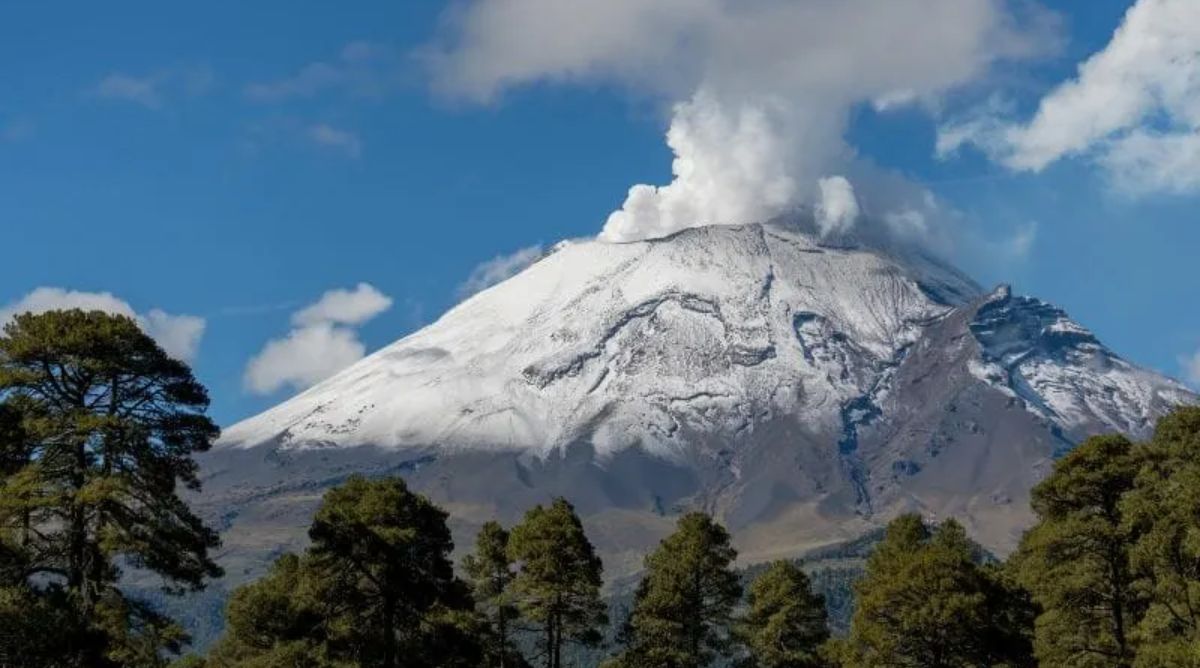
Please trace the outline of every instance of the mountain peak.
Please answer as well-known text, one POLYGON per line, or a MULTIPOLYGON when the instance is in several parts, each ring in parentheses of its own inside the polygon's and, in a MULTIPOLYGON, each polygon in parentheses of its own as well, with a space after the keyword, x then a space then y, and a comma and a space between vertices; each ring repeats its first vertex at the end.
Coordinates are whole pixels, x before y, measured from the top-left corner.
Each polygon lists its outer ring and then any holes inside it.
POLYGON ((816 394, 834 406, 870 383, 871 370, 917 338, 924 324, 978 295, 978 288, 960 274, 929 261, 911 264, 867 248, 822 245, 816 237, 779 224, 690 228, 663 239, 620 244, 586 240, 562 245, 517 276, 465 300, 432 325, 388 347, 271 411, 228 429, 222 445, 248 446, 272 440, 294 447, 341 445, 428 446, 528 449, 544 453, 583 438, 603 453, 638 444, 669 455, 680 447, 672 441, 682 414, 722 428, 741 427, 763 412, 798 410, 816 394), (815 364, 820 353, 846 358, 836 372, 815 364))
MULTIPOLYGON (((527 507, 559 494, 572 500, 597 536, 598 547, 617 575, 637 569, 645 549, 666 534, 677 510, 699 507, 715 514, 739 536, 739 551, 749 560, 795 555, 813 546, 854 537, 901 511, 959 518, 989 550, 1007 552, 1030 520, 1025 498, 1056 456, 1088 435, 1115 430, 1140 437, 1173 405, 1198 399, 1177 383, 1126 362, 1056 307, 1001 286, 988 294, 951 266, 919 253, 848 242, 826 243, 800 226, 771 224, 686 229, 667 238, 625 243, 574 241, 560 245, 518 275, 464 300, 431 325, 388 346, 279 406, 230 428, 205 460, 206 490, 218 517, 234 517, 226 542, 259 551, 255 522, 277 523, 281 508, 302 508, 321 489, 355 471, 404 475, 413 487, 451 510, 462 541, 484 520, 515 521, 527 507)), ((297 510, 287 520, 300 536, 309 517, 297 510)))
POLYGON ((1143 430, 1165 402, 1187 397, 1179 387, 1121 361, 1060 311, 1040 301, 1014 297, 1006 284, 983 296, 977 285, 949 266, 927 257, 847 244, 829 245, 797 226, 777 223, 689 228, 663 239, 617 244, 589 240, 563 243, 517 276, 465 300, 432 325, 385 348, 278 407, 228 429, 221 445, 246 447, 268 442, 294 448, 362 445, 527 451, 542 455, 577 442, 588 442, 601 456, 635 445, 669 458, 685 454, 683 432, 691 429, 733 435, 771 414, 792 414, 810 424, 838 428, 842 407, 880 384, 889 368, 932 322, 974 304, 970 330, 981 346, 971 373, 1020 397, 1071 432, 1091 423, 1097 398, 1074 396, 1092 389, 1120 399, 1108 403, 1100 424, 1143 430), (1061 385, 1069 376, 1073 395, 1065 400, 1061 385))

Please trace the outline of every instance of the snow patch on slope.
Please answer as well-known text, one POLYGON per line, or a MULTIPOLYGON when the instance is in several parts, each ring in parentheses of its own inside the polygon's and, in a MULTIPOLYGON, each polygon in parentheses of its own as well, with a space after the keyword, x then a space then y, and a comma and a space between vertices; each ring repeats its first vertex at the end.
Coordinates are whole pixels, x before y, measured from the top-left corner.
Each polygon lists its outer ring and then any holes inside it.
POLYGON ((274 440, 287 447, 370 445, 515 450, 544 454, 576 441, 589 441, 602 456, 636 444, 664 457, 682 456, 685 445, 678 435, 685 428, 732 433, 751 427, 760 416, 782 412, 800 415, 818 427, 840 430, 840 407, 875 385, 876 365, 919 337, 924 324, 950 311, 945 295, 976 295, 976 287, 958 274, 930 264, 919 269, 867 248, 821 246, 814 236, 784 225, 694 228, 660 240, 622 244, 579 242, 564 245, 520 274, 461 303, 434 324, 390 346, 272 410, 228 429, 220 444, 245 447, 274 440), (808 343, 797 313, 820 322, 817 340, 808 343))
POLYGON ((439 450, 516 451, 542 457, 575 443, 589 443, 602 459, 631 446, 677 461, 694 454, 695 434, 709 434, 732 445, 772 417, 788 416, 811 434, 839 439, 837 453, 852 475, 862 465, 856 453, 858 429, 881 417, 879 402, 893 392, 891 375, 911 346, 951 313, 971 314, 970 331, 979 348, 965 371, 1021 401, 1071 439, 1111 429, 1140 436, 1172 405, 1197 400, 1179 384, 1123 361, 1056 307, 1000 289, 988 296, 954 269, 928 257, 873 248, 865 239, 822 243, 810 219, 806 226, 789 223, 693 228, 662 239, 621 244, 587 241, 564 243, 523 272, 462 302, 433 324, 385 348, 283 404, 226 430, 220 447, 248 447, 269 442, 285 448, 372 446, 439 450))
POLYGON ((1102 345, 1089 330, 1069 319, 1061 309, 1034 298, 1013 296, 1008 286, 1001 286, 984 300, 978 309, 970 327, 981 348, 981 359, 970 364, 970 372, 981 380, 1023 399, 1030 410, 1052 420, 1065 430, 1078 434, 1100 430, 1142 435, 1152 428, 1154 420, 1173 405, 1195 402, 1196 397, 1179 383, 1130 364, 1102 345))

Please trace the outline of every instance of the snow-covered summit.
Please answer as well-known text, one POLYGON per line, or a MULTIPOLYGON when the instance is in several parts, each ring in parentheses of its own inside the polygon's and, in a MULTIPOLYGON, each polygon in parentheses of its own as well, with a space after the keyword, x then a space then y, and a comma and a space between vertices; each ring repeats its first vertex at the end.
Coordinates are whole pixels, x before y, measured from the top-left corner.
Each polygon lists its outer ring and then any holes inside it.
POLYGON ((543 455, 577 442, 590 443, 602 459, 635 444, 667 459, 685 456, 690 432, 737 436, 778 415, 791 415, 819 431, 835 433, 845 428, 846 408, 863 397, 888 391, 888 374, 931 324, 963 309, 978 309, 970 328, 980 347, 970 367, 975 377, 1024 399, 1030 408, 1072 433, 1093 421, 1126 431, 1143 430, 1168 404, 1192 397, 1178 384, 1124 362, 1053 306, 1000 291, 986 297, 972 281, 948 266, 918 255, 888 253, 862 245, 826 245, 794 225, 769 224, 690 229, 659 240, 619 244, 591 241, 565 243, 520 274, 459 304, 435 323, 387 347, 281 405, 226 430, 222 447, 248 447, 269 442, 286 449, 370 445, 392 448, 433 447, 447 451, 519 451, 543 455))
POLYGON ((1009 286, 1000 286, 979 306, 969 328, 981 346, 980 360, 970 366, 977 377, 1024 400, 1029 409, 1047 417, 1076 440, 1099 429, 1141 436, 1152 428, 1156 419, 1177 404, 1194 402, 1197 397, 1179 383, 1131 364, 1102 345, 1090 330, 1069 319, 1061 309, 1035 298, 1012 296, 1009 286))

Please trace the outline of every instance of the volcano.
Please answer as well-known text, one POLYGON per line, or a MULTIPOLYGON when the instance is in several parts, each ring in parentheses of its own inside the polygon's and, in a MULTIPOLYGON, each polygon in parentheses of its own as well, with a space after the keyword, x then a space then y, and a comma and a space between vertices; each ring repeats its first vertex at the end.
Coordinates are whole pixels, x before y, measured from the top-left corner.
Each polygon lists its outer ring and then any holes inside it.
POLYGON ((450 512, 458 546, 470 546, 476 528, 489 518, 512 524, 531 506, 561 494, 575 504, 612 577, 630 576, 683 510, 706 509, 729 527, 744 563, 791 556, 868 533, 900 512, 916 511, 934 520, 956 516, 979 543, 1000 554, 1010 551, 1031 521, 1027 494, 1059 455, 1089 435, 1110 431, 1145 437, 1166 410, 1199 399, 1179 383, 1121 359, 1057 307, 1001 286, 989 292, 941 260, 864 239, 823 240, 802 219, 774 223, 693 228, 662 239, 629 243, 563 242, 523 272, 464 301, 431 325, 386 347, 282 404, 227 429, 218 445, 202 458, 204 492, 192 502, 223 531, 222 560, 231 576, 253 576, 282 551, 303 548, 307 525, 323 491, 354 473, 400 476, 450 512))

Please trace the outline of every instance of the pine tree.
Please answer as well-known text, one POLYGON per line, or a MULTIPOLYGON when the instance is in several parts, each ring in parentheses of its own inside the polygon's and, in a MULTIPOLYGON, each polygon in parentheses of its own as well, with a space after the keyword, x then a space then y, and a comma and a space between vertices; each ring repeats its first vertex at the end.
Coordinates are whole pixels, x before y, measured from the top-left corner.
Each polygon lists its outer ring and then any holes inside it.
MULTIPOLYGON (((310 528, 312 568, 325 581, 329 596, 351 613, 354 627, 346 629, 358 647, 359 661, 384 668, 396 668, 402 660, 406 663, 429 661, 428 665, 448 665, 452 658, 441 654, 448 650, 441 642, 460 631, 459 622, 470 623, 468 618, 459 616, 472 608, 466 585, 455 576, 449 556, 453 548, 446 513, 423 496, 411 493, 399 477, 371 481, 356 475, 327 493, 310 528)), ((473 643, 465 636, 459 640, 464 658, 473 643)))
POLYGON ((1031 505, 1039 520, 1025 535, 1012 564, 1013 572, 1043 611, 1037 618, 1035 650, 1043 665, 1086 668, 1132 665, 1135 651, 1134 629, 1146 605, 1131 568, 1130 551, 1136 539, 1122 511, 1124 495, 1132 489, 1141 462, 1138 450, 1122 435, 1091 437, 1057 462, 1051 475, 1033 489, 1031 505))
POLYGON ((663 541, 655 551, 646 557, 645 573, 637 591, 627 633, 628 645, 617 664, 641 668, 700 668, 719 658, 729 658, 734 650, 731 633, 733 610, 740 600, 742 591, 738 576, 732 567, 736 554, 727 531, 706 514, 695 512, 684 515, 679 521, 677 530, 663 541))
POLYGON ((517 611, 511 600, 512 596, 510 588, 515 575, 515 565, 508 555, 509 533, 496 522, 486 522, 477 534, 475 551, 463 559, 463 570, 469 579, 477 609, 485 617, 487 629, 485 647, 487 665, 499 668, 515 668, 526 664, 513 644, 514 627, 517 611))
POLYGON ((1150 442, 1144 449, 1144 462, 1131 491, 1127 493, 1121 505, 1127 533, 1137 539, 1131 551, 1131 566, 1149 597, 1147 609, 1137 628, 1138 645, 1135 666, 1200 666, 1200 407, 1182 407, 1161 419, 1150 442))
POLYGON ((227 632, 207 660, 213 668, 296 666, 304 668, 427 666, 477 668, 479 661, 476 621, 466 584, 456 578, 448 557, 453 548, 444 512, 422 496, 411 493, 400 478, 370 480, 356 475, 326 493, 309 533, 313 543, 303 556, 283 555, 264 578, 238 589, 227 604, 227 632))
POLYGON ((847 641, 842 644, 842 664, 848 668, 958 668, 1031 665, 1026 646, 997 647, 995 641, 1008 631, 996 627, 1021 617, 1003 609, 1007 603, 997 593, 1002 591, 978 563, 979 553, 958 523, 950 519, 931 534, 917 515, 904 515, 891 522, 883 541, 870 556, 865 575, 856 586, 858 600, 847 641))
POLYGON ((557 498, 547 507, 539 505, 528 511, 522 522, 512 529, 507 546, 508 558, 519 564, 519 572, 511 584, 513 600, 523 619, 537 627, 542 660, 545 668, 561 668, 564 645, 597 646, 602 638, 600 630, 607 621, 606 606, 600 596, 602 581, 602 565, 586 535, 573 507, 565 499, 557 498))
POLYGON ((748 609, 737 627, 739 637, 750 653, 750 659, 742 664, 747 668, 820 668, 827 665, 821 649, 829 637, 824 599, 821 595, 813 592, 810 581, 802 569, 788 561, 775 561, 751 583, 747 599, 748 609))
POLYGON ((221 572, 208 554, 218 543, 217 535, 197 518, 177 494, 177 485, 199 489, 193 454, 207 450, 219 432, 205 413, 209 397, 185 364, 171 358, 128 317, 74 310, 20 315, 6 326, 0 340, 0 479, 0 542, 19 572, 9 574, 9 584, 50 601, 65 601, 84 628, 77 636, 96 639, 77 650, 76 663, 91 666, 142 661, 158 664, 160 650, 177 650, 186 639, 174 625, 117 589, 122 563, 158 574, 170 592, 199 588, 221 572))
MULTIPOLYGON (((339 665, 338 656, 352 654, 352 648, 341 637, 353 623, 347 617, 344 604, 330 595, 328 584, 312 567, 311 562, 297 555, 285 554, 275 561, 263 577, 234 591, 226 606, 224 634, 211 650, 205 663, 208 668, 238 668, 252 666, 271 667, 334 668, 339 665)), ((349 666, 349 660, 339 664, 349 666)))

